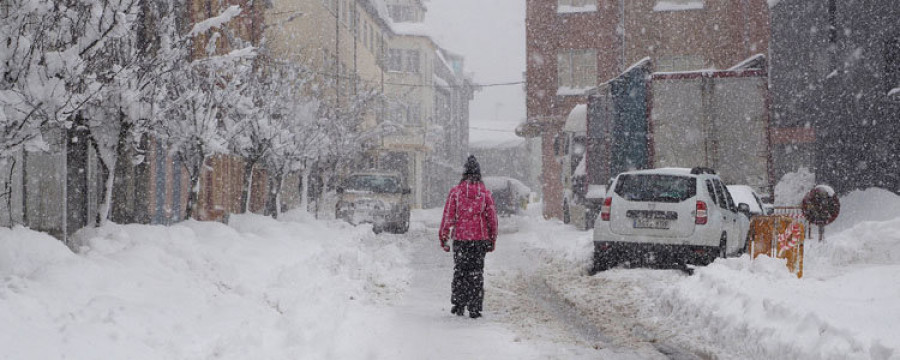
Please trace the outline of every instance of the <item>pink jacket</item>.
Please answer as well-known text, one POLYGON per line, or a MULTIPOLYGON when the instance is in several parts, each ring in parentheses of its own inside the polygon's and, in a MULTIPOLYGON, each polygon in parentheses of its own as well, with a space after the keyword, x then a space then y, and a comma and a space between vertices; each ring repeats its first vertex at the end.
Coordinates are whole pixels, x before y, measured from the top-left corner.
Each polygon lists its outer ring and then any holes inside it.
POLYGON ((483 183, 475 183, 464 181, 451 189, 444 207, 443 215, 438 238, 444 243, 449 237, 451 228, 455 228, 452 239, 461 241, 488 240, 495 242, 497 237, 498 221, 494 201, 490 192, 483 183))

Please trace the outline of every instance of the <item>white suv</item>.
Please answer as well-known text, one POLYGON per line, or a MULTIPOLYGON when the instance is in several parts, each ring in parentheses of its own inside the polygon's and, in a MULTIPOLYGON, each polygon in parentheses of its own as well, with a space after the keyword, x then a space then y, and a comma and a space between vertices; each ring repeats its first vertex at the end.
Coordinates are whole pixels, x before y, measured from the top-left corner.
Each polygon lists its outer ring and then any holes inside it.
POLYGON ((622 172, 613 181, 594 228, 594 257, 593 272, 602 271, 622 263, 639 264, 653 263, 657 265, 682 267, 686 264, 706 265, 716 258, 740 253, 744 249, 749 223, 747 216, 741 214, 724 184, 712 169, 704 168, 683 169, 679 167, 622 172))

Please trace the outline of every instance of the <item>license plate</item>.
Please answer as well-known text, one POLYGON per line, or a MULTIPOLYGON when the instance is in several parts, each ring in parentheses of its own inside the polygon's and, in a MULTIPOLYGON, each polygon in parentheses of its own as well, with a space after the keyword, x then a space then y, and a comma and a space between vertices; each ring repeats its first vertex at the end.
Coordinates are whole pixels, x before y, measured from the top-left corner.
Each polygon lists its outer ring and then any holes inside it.
POLYGON ((670 225, 668 220, 662 219, 637 218, 636 218, 634 221, 634 228, 664 229, 669 229, 670 225))

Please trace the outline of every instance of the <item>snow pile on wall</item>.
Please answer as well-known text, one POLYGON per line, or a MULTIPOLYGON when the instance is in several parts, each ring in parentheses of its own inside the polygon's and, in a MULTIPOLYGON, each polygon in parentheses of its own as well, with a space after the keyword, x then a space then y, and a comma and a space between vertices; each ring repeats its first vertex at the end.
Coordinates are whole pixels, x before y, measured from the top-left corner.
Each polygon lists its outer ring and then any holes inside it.
POLYGON ((567 13, 597 12, 597 6, 594 4, 590 4, 588 5, 577 6, 565 5, 559 5, 557 8, 557 12, 562 14, 567 13))
POLYGON ((681 11, 698 10, 704 9, 705 5, 703 0, 697 0, 695 1, 658 1, 652 10, 656 12, 681 11))
POLYGON ((77 234, 80 246, 76 255, 51 237, 24 229, 0 229, 0 321, 0 345, 7 359, 107 358, 126 359, 177 359, 200 358, 248 359, 327 359, 346 313, 363 304, 379 303, 397 296, 405 287, 408 280, 406 251, 407 242, 398 237, 372 235, 370 226, 352 227, 339 222, 321 222, 304 217, 288 222, 255 215, 233 216, 228 224, 189 221, 168 227, 139 225, 111 225, 77 234))
POLYGON ((799 206, 803 198, 815 185, 815 175, 811 173, 806 167, 799 169, 795 172, 785 174, 775 186, 775 206, 799 206))

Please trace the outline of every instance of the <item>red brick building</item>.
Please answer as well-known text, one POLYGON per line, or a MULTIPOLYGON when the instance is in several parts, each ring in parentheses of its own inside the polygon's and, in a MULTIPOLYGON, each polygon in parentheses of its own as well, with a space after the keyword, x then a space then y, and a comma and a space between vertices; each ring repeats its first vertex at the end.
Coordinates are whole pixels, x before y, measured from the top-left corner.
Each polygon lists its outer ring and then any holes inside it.
POLYGON ((561 218, 563 194, 561 182, 561 129, 569 112, 577 104, 586 102, 585 92, 596 85, 614 77, 629 66, 646 57, 650 57, 657 71, 681 71, 711 68, 722 69, 728 68, 753 55, 768 53, 769 30, 768 9, 766 0, 527 0, 526 29, 527 75, 527 123, 519 129, 521 136, 542 138, 542 189, 544 200, 544 216, 561 218))

